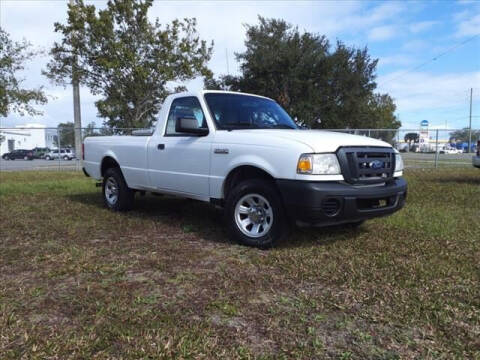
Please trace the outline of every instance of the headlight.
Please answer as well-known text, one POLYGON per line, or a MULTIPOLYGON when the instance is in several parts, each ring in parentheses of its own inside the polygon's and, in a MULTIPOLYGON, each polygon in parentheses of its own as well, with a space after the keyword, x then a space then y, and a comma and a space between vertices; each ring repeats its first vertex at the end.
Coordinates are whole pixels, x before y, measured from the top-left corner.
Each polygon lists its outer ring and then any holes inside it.
POLYGON ((400 154, 398 153, 396 153, 395 156, 395 172, 402 171, 404 168, 403 160, 400 154))
POLYGON ((299 159, 297 167, 297 173, 302 174, 325 175, 334 175, 341 174, 341 172, 337 157, 335 154, 302 154, 299 159))

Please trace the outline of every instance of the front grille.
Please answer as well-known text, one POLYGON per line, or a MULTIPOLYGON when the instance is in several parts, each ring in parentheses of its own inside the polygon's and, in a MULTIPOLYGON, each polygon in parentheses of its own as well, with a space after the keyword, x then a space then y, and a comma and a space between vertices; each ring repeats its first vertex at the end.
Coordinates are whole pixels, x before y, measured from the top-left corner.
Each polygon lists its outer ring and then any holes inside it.
POLYGON ((372 147, 342 147, 337 152, 337 154, 344 178, 348 182, 352 184, 372 184, 385 182, 392 179, 395 167, 395 155, 392 148, 372 147))

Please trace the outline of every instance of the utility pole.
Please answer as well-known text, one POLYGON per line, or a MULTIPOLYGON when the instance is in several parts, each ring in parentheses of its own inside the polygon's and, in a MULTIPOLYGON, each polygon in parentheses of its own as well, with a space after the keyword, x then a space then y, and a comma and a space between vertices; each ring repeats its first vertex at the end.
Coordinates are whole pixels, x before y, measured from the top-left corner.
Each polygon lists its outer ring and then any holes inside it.
MULTIPOLYGON (((72 76, 73 98, 74 124, 75 153, 77 160, 82 159, 82 139, 81 120, 80 97, 79 81, 77 73, 78 64, 77 61, 77 56, 75 55, 73 60, 72 69, 72 76)), ((74 0, 70 0, 70 5, 73 6, 74 4, 74 0)), ((73 50, 76 51, 76 49, 73 50)))
POLYGON ((472 102, 473 88, 471 88, 470 95, 470 103, 469 122, 469 134, 468 149, 468 153, 472 152, 471 151, 472 135, 472 102))

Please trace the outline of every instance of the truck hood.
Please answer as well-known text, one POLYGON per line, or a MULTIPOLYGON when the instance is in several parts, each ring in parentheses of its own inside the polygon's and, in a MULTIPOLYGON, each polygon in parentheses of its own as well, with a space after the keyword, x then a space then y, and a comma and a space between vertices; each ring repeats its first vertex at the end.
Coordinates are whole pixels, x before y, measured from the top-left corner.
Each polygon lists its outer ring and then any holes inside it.
POLYGON ((283 139, 287 141, 293 141, 305 144, 311 148, 313 152, 335 152, 340 146, 372 146, 391 147, 391 145, 383 141, 364 136, 353 135, 337 132, 317 130, 301 130, 265 129, 257 129, 255 130, 235 130, 232 132, 240 132, 249 138, 251 143, 256 143, 260 141, 265 144, 265 138, 269 138, 283 139))

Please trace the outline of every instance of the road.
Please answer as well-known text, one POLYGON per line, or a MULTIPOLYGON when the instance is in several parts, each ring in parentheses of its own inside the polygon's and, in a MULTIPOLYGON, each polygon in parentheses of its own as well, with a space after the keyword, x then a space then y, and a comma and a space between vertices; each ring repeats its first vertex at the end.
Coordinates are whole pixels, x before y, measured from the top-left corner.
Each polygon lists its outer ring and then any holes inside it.
MULTIPOLYGON (((435 153, 401 153, 402 157, 407 168, 411 167, 418 168, 429 168, 435 166, 435 153)), ((449 166, 472 166, 472 158, 473 154, 464 153, 460 154, 438 154, 437 165, 442 167, 449 166)))
POLYGON ((0 158, 0 171, 13 171, 36 170, 67 170, 65 171, 81 170, 81 166, 80 166, 75 159, 70 161, 66 160, 51 160, 49 161, 40 159, 28 160, 9 160, 7 161, 0 158))

